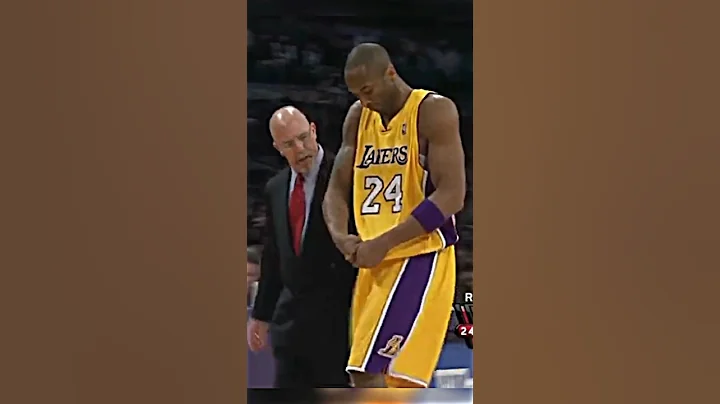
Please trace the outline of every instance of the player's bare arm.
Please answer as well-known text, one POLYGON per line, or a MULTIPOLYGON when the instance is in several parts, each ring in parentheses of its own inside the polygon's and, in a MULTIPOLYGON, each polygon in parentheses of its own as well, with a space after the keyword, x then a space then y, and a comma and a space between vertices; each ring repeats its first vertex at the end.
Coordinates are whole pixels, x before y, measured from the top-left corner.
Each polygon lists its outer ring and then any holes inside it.
POLYGON ((358 100, 349 109, 342 127, 342 143, 336 156, 322 205, 323 215, 330 234, 334 242, 347 259, 351 259, 359 242, 359 238, 348 234, 349 212, 349 199, 351 194, 353 178, 353 170, 356 148, 357 134, 362 108, 358 100))
POLYGON ((407 241, 433 231, 442 225, 450 216, 459 212, 463 207, 466 189, 465 177, 464 156, 459 129, 459 114, 453 100, 433 94, 427 97, 419 107, 418 118, 418 135, 427 141, 428 147, 426 164, 431 176, 432 181, 436 188, 434 192, 414 210, 412 215, 406 220, 375 239, 370 246, 361 245, 357 255, 357 265, 371 267, 379 264, 390 249, 407 241))
MULTIPOLYGON (((452 100, 436 94, 431 94, 420 105, 418 113, 418 135, 428 143, 427 158, 426 162, 435 190, 424 203, 431 202, 430 208, 434 205, 441 214, 443 222, 462 209, 465 199, 465 155, 460 138, 460 120, 457 108, 452 100)), ((423 215, 416 210, 409 218, 379 237, 391 248, 434 230, 429 228, 436 226, 422 223, 423 215)), ((440 222, 439 218, 436 223, 440 222)))

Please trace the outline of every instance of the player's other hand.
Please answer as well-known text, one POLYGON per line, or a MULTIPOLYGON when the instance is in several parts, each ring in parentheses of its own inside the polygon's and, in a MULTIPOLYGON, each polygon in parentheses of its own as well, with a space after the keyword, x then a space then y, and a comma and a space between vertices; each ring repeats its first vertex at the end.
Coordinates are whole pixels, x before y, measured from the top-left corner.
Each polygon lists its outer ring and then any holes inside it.
POLYGON ((268 343, 269 324, 265 322, 254 319, 251 318, 248 324, 247 333, 248 331, 247 337, 249 346, 252 352, 256 352, 262 350, 267 347, 268 343))
POLYGON ((362 242, 361 242, 356 251, 354 263, 357 267, 364 268, 373 268, 379 265, 384 259, 389 251, 389 247, 387 243, 378 238, 377 238, 362 242))
POLYGON ((353 262, 355 255, 357 249, 361 242, 361 239, 356 235, 347 234, 334 237, 333 236, 333 240, 340 251, 349 262, 353 262))

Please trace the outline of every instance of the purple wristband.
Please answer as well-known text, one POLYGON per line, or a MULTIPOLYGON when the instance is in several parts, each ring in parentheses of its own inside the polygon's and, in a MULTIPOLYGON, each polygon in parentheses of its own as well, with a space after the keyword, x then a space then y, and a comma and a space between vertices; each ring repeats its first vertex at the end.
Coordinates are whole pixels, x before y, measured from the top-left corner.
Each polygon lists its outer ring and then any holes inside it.
POLYGON ((439 208, 429 199, 425 199, 412 211, 412 215, 421 225, 425 230, 429 233, 437 229, 444 224, 446 220, 445 216, 439 208))

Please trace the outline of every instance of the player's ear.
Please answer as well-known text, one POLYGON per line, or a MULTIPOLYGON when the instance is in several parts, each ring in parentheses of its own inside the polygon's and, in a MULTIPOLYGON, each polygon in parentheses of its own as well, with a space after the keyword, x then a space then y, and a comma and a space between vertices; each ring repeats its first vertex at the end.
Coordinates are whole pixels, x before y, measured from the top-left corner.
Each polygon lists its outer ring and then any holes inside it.
POLYGON ((316 139, 317 136, 316 131, 316 126, 314 122, 311 122, 310 125, 310 133, 312 138, 315 139, 316 139))
POLYGON ((388 66, 387 73, 388 77, 392 79, 395 79, 397 75, 396 69, 395 68, 393 64, 392 63, 388 66))
POLYGON ((281 151, 279 147, 278 147, 276 142, 273 142, 273 146, 282 156, 283 154, 282 149, 281 151))

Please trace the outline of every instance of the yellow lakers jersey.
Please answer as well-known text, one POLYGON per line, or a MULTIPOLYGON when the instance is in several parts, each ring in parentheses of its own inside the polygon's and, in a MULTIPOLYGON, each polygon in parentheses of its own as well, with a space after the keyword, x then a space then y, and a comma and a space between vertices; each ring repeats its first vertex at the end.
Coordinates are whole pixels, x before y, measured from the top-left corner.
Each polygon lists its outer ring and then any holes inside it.
MULTIPOLYGON (((402 109, 385 127, 379 114, 366 108, 362 110, 357 137, 357 146, 353 173, 354 189, 353 194, 355 223, 360 237, 365 240, 374 238, 406 220, 421 202, 435 190, 428 174, 421 164, 417 122, 418 111, 421 101, 432 92, 425 90, 413 90, 402 109)), ((392 249, 385 259, 404 258, 440 250, 457 242, 458 237, 453 216, 442 226, 433 232, 408 241, 392 249)))

